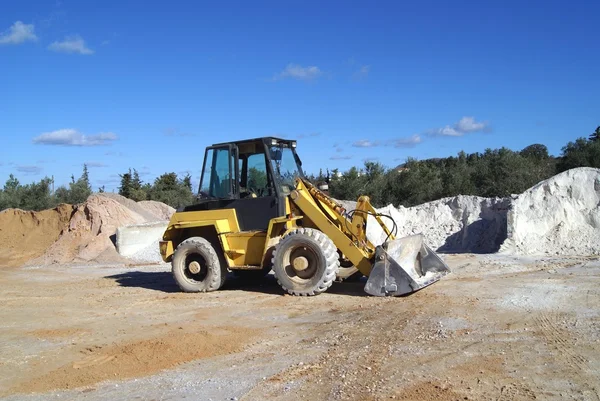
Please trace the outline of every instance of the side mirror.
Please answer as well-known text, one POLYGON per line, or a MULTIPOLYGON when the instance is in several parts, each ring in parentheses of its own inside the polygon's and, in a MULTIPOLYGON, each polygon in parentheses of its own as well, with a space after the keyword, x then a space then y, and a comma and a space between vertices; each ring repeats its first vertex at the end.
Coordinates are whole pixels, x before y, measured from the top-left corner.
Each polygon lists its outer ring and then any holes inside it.
POLYGON ((209 195, 207 193, 203 192, 199 192, 196 196, 196 200, 200 200, 209 199, 209 195))
POLYGON ((278 148, 271 147, 270 150, 270 156, 271 160, 280 161, 281 161, 282 157, 282 153, 280 149, 278 148))

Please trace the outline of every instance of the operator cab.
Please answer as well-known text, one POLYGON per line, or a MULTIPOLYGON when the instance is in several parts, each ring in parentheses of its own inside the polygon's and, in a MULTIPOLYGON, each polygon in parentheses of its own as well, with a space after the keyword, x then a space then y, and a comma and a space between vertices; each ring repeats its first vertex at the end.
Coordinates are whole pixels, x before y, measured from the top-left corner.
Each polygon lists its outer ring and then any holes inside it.
POLYGON ((198 203, 187 207, 183 211, 235 209, 243 231, 258 230, 266 230, 271 218, 286 215, 286 197, 295 187, 296 177, 304 177, 301 167, 301 162, 295 151, 296 141, 272 137, 267 137, 212 145, 206 149, 199 190, 198 203))

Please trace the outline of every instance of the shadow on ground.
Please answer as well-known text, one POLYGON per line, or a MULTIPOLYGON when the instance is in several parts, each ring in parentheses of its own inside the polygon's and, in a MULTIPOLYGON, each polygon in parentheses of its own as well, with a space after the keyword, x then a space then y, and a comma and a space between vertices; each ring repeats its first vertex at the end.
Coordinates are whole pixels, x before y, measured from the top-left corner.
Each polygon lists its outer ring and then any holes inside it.
POLYGON ((169 272, 154 272, 132 271, 125 273, 107 276, 103 278, 115 280, 121 287, 128 287, 141 288, 164 292, 170 293, 179 292, 181 291, 175 282, 171 273, 169 272))
MULTIPOLYGON (((180 288, 176 284, 170 272, 149 272, 137 270, 114 275, 106 276, 103 278, 115 280, 120 286, 125 287, 141 288, 169 293, 181 292, 180 288)), ((254 280, 238 278, 230 276, 221 290, 228 291, 242 291, 253 292, 276 295, 284 295, 285 293, 278 284, 274 276, 271 274, 259 280, 254 280)), ((327 291, 327 293, 354 296, 367 296, 363 289, 365 284, 363 280, 359 281, 353 282, 334 283, 327 291)))

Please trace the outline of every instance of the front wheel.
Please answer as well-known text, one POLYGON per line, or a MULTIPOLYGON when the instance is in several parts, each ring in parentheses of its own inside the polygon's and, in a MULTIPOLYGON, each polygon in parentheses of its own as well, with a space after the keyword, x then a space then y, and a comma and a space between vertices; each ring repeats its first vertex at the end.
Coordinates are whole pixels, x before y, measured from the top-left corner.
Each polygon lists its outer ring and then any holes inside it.
POLYGON ((227 273, 227 267, 222 264, 218 255, 211 243, 206 239, 199 237, 191 237, 180 243, 175 252, 172 261, 172 272, 175 280, 179 287, 185 292, 205 292, 218 290, 224 284, 227 273))
POLYGON ((273 257, 273 270, 279 284, 284 290, 293 295, 301 295, 306 296, 317 295, 325 291, 332 285, 340 266, 337 249, 329 237, 319 230, 308 228, 299 228, 291 231, 282 239, 275 249, 273 257))

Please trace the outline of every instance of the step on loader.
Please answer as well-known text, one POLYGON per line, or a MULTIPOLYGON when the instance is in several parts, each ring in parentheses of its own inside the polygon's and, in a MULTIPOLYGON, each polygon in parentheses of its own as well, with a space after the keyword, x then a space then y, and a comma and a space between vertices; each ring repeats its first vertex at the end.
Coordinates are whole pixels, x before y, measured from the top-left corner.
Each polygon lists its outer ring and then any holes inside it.
POLYGON ((369 277, 364 290, 374 296, 393 296, 409 294, 433 283, 449 272, 448 266, 424 243, 422 234, 396 239, 397 225, 391 217, 376 212, 367 196, 361 196, 353 210, 346 210, 342 205, 310 183, 303 174, 301 161, 296 152, 296 141, 270 137, 261 138, 213 145, 206 149, 197 202, 178 211, 173 215, 160 243, 160 250, 163 260, 172 264, 173 275, 180 288, 187 292, 203 292, 217 290, 223 286, 229 272, 246 279, 258 279, 273 271, 279 285, 290 294, 306 296, 317 295, 327 290, 334 281, 362 275, 369 277), (387 237, 382 245, 373 245, 366 233, 368 219, 381 226, 387 237), (389 219, 390 229, 382 219, 389 219))

